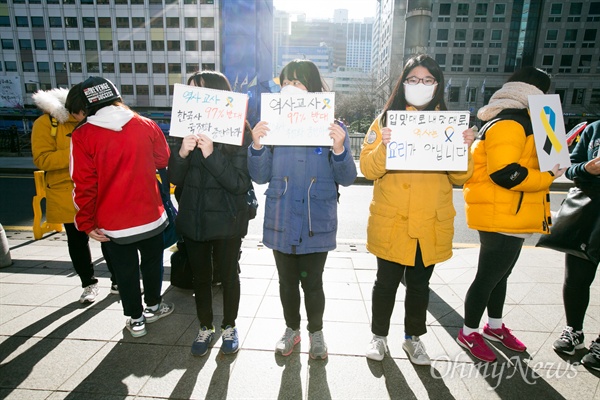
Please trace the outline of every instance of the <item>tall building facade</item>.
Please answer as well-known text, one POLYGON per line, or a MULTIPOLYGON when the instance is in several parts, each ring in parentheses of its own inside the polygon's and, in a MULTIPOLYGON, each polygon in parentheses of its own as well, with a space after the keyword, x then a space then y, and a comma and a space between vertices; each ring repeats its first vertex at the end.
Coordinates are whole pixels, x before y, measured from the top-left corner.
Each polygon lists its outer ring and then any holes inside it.
POLYGON ((24 104, 32 104, 30 97, 35 90, 57 87, 69 87, 91 75, 101 75, 113 81, 120 89, 125 102, 133 107, 168 108, 172 102, 173 84, 186 82, 188 75, 199 69, 213 69, 222 71, 234 84, 237 77, 242 82, 247 77, 246 88, 237 87, 252 94, 260 90, 260 82, 270 79, 272 75, 272 0, 18 0, 0 0, 0 75, 16 75, 21 78, 24 104), (248 87, 254 79, 255 85, 248 87))
POLYGON ((523 66, 532 65, 545 70, 553 76, 550 92, 560 94, 567 127, 587 118, 600 119, 600 23, 600 1, 569 2, 532 0, 524 1, 486 2, 402 0, 379 0, 373 42, 377 44, 373 51, 373 69, 378 71, 377 79, 380 89, 388 91, 400 74, 401 66, 408 57, 417 52, 425 52, 437 60, 445 74, 448 104, 451 109, 470 109, 473 115, 506 80, 513 72, 523 66))

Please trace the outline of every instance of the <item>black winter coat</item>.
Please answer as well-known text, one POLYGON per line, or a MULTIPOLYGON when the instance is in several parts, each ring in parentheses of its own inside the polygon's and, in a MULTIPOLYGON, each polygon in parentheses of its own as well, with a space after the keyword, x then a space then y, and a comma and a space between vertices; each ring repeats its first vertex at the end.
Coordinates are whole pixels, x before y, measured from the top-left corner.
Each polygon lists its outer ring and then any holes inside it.
POLYGON ((179 156, 179 146, 171 152, 168 169, 169 181, 177 186, 180 197, 178 201, 178 214, 176 220, 176 229, 179 234, 196 241, 203 241, 243 237, 247 234, 249 218, 249 209, 247 201, 247 194, 252 185, 247 166, 247 148, 252 141, 250 131, 246 129, 243 146, 214 143, 213 153, 206 159, 199 148, 195 148, 185 159, 179 156))

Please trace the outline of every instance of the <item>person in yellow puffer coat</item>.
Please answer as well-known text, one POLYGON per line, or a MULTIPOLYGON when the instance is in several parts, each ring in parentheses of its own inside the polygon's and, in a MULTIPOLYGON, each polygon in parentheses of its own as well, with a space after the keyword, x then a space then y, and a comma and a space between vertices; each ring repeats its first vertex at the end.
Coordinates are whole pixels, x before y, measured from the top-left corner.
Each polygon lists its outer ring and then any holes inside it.
MULTIPOLYGON (((431 58, 425 55, 418 55, 408 61, 382 113, 372 124, 365 138, 360 157, 360 168, 366 178, 374 181, 373 193, 367 230, 367 249, 377 257, 377 275, 372 294, 372 328, 373 338, 366 352, 367 358, 381 361, 387 351, 387 338, 398 287, 401 282, 406 286, 405 305, 405 340, 402 346, 413 363, 428 366, 431 362, 419 337, 426 333, 426 315, 429 297, 429 283, 435 264, 449 259, 452 255, 455 210, 453 204, 453 185, 462 185, 473 173, 473 161, 469 154, 467 171, 402 171, 386 169, 386 156, 387 145, 390 141, 390 129, 386 127, 386 111, 391 110, 447 111, 444 99, 444 77, 439 65, 431 58)), ((474 139, 473 129, 467 129, 463 134, 464 143, 470 146, 474 139)))
POLYGON ((98 292, 98 281, 95 276, 91 257, 88 235, 75 229, 74 218, 76 212, 73 201, 73 184, 69 171, 71 132, 85 116, 85 104, 78 94, 79 91, 60 88, 46 91, 38 91, 31 96, 35 104, 44 114, 37 118, 33 125, 32 132, 32 147, 33 161, 37 168, 45 171, 46 187, 46 220, 50 223, 60 223, 64 224, 67 237, 69 252, 73 265, 81 281, 84 290, 79 300, 81 303, 94 302, 98 292), (64 103, 69 105, 73 111, 71 114, 64 103))
POLYGON ((493 94, 488 104, 478 111, 478 117, 487 124, 482 127, 479 138, 472 150, 475 166, 474 174, 465 184, 463 190, 466 206, 467 223, 470 228, 478 230, 481 245, 476 276, 466 294, 464 324, 457 337, 456 341, 476 358, 488 362, 494 361, 497 357, 482 338, 498 342, 508 349, 519 352, 525 351, 526 347, 502 322, 504 304, 507 288, 507 280, 518 259, 525 238, 534 233, 548 233, 550 224, 549 188, 553 180, 565 173, 557 164, 551 171, 544 172, 540 170, 528 108, 528 95, 543 95, 549 90, 551 79, 544 71, 529 66, 516 71, 500 89, 493 94), (480 321, 487 308, 488 320, 480 334, 479 329, 480 321))

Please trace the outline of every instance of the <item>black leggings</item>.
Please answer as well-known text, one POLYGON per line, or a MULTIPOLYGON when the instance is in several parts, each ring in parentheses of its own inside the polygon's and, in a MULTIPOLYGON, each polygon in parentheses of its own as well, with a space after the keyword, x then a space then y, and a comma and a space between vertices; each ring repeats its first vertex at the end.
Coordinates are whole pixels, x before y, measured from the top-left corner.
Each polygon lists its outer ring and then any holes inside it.
POLYGON ((590 297, 590 286, 594 280, 598 265, 579 257, 568 254, 566 254, 565 261, 565 274, 563 288, 563 299, 566 316, 567 325, 572 327, 576 331, 583 330, 583 323, 590 297))
POLYGON ((77 230, 74 223, 64 223, 70 257, 75 270, 79 277, 84 288, 90 285, 98 283, 98 281, 95 276, 89 244, 89 236, 84 232, 77 230))
POLYGON ((493 232, 479 231, 481 245, 476 276, 467 292, 465 300, 465 313, 464 324, 468 327, 474 329, 478 328, 486 307, 489 318, 502 318, 507 286, 507 280, 518 259, 525 239, 493 232))

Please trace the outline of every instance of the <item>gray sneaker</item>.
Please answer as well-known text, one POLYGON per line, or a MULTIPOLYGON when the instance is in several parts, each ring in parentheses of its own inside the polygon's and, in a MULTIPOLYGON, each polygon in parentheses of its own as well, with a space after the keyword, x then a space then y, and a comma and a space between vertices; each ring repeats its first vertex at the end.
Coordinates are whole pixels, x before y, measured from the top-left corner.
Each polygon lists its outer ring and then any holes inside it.
POLYGON ((140 337, 146 335, 147 333, 145 325, 145 318, 140 321, 133 321, 130 317, 126 322, 126 327, 134 338, 140 337))
POLYGON ((171 314, 174 310, 174 304, 165 302, 164 301, 159 305, 158 309, 153 311, 152 309, 148 307, 144 309, 143 314, 146 319, 146 323, 152 323, 158 320, 171 314))
POLYGON ((293 351, 294 346, 300 342, 301 338, 299 329, 293 331, 291 328, 287 327, 285 332, 281 339, 277 342, 275 351, 280 353, 284 356, 289 356, 293 351))
POLYGON ((310 346, 309 355, 312 359, 324 359, 328 357, 326 342, 325 344, 323 333, 322 331, 317 331, 313 333, 309 333, 310 342, 310 346))
POLYGON ((424 344, 420 340, 418 336, 413 336, 412 339, 406 339, 403 344, 403 348, 409 357, 412 363, 418 365, 431 365, 431 361, 429 357, 426 352, 424 344))
POLYGON ((373 360, 378 361, 382 361, 385 355, 388 351, 387 342, 387 338, 382 336, 374 335, 367 349, 366 353, 366 357, 373 360))
POLYGON ((84 290, 81 296, 80 297, 79 302, 83 304, 84 303, 88 302, 90 303, 94 302, 98 294, 98 286, 97 284, 93 284, 84 288, 84 290))

